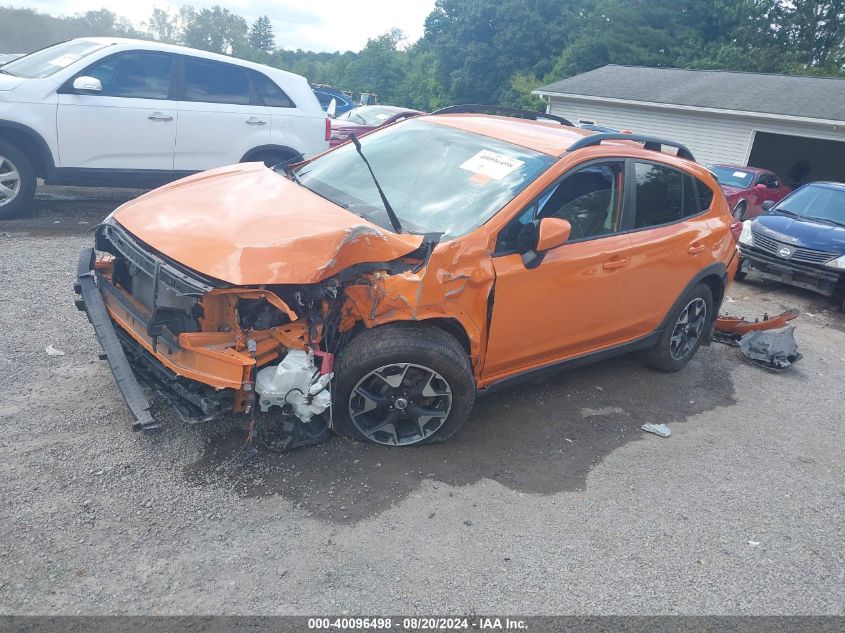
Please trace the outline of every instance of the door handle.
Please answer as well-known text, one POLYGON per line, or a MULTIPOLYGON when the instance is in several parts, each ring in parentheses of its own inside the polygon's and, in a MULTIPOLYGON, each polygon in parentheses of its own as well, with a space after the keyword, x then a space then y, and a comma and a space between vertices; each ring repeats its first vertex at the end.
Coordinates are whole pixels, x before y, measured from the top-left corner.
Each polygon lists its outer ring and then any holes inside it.
POLYGON ((628 265, 628 259, 624 258, 617 258, 613 259, 609 259, 603 263, 603 268, 606 270, 614 270, 623 268, 628 265))
POLYGON ((251 117, 245 121, 248 125, 266 125, 267 121, 265 120, 259 119, 256 117, 251 117))
POLYGON ((155 112, 147 117, 150 121, 165 122, 172 121, 173 117, 169 115, 164 114, 160 112, 155 112))
POLYGON ((706 250, 706 246, 700 243, 692 243, 688 248, 688 253, 692 255, 700 254, 706 250))

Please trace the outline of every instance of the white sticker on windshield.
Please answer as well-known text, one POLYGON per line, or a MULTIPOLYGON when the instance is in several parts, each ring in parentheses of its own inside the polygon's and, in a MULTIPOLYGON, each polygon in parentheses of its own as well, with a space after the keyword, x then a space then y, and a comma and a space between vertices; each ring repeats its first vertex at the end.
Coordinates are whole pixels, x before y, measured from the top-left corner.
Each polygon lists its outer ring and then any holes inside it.
POLYGON ((733 177, 740 178, 745 178, 747 175, 747 173, 740 171, 737 171, 733 172, 733 177))
POLYGON ((498 180, 502 179, 523 165, 524 161, 488 150, 482 150, 460 165, 460 168, 471 172, 489 177, 498 180))

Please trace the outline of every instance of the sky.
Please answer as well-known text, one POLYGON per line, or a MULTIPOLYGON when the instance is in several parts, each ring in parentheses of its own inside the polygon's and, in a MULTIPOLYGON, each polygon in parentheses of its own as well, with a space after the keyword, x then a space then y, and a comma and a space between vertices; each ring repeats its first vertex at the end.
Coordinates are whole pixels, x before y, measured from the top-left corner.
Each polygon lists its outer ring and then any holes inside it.
POLYGON ((376 37, 394 27, 404 30, 410 44, 423 36, 424 20, 434 7, 434 0, 315 0, 309 3, 298 0, 201 0, 182 2, 161 0, 150 3, 126 0, 29 0, 25 6, 41 12, 57 15, 69 15, 105 7, 114 12, 127 18, 137 26, 149 17, 154 8, 177 10, 183 4, 189 4, 200 10, 218 4, 244 17, 250 22, 262 15, 269 15, 273 24, 277 45, 283 48, 322 51, 348 50, 359 51, 370 38, 376 37))

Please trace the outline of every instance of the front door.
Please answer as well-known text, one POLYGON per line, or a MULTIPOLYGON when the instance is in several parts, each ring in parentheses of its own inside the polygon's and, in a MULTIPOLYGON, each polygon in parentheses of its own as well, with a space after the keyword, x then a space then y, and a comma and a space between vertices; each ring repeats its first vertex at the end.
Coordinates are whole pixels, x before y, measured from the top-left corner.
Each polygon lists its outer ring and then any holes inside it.
POLYGON ((177 125, 176 101, 170 99, 173 56, 167 53, 136 51, 117 54, 104 58, 77 75, 94 77, 101 82, 102 90, 96 94, 79 94, 74 92, 70 84, 62 88, 58 97, 57 124, 60 168, 73 168, 123 170, 154 170, 172 174, 177 125))
POLYGON ((618 326, 617 305, 625 286, 629 263, 630 237, 619 233, 622 225, 624 161, 597 161, 577 167, 566 174, 505 227, 499 235, 493 260, 496 274, 492 319, 483 378, 497 379, 619 343, 624 336, 618 326), (572 226, 571 238, 567 243, 546 253, 542 262, 533 269, 525 268, 520 252, 520 234, 524 226, 534 218, 555 217, 569 220, 572 226))

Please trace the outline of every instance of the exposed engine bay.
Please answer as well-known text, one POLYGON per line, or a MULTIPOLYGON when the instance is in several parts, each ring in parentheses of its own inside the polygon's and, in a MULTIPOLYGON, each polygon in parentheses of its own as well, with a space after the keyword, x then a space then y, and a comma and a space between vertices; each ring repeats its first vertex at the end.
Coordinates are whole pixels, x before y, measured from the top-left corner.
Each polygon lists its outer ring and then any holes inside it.
MULTIPOLYGON (((371 292, 373 271, 397 272, 414 270, 426 261, 433 243, 397 262, 358 265, 316 284, 234 287, 186 269, 143 244, 112 221, 98 226, 92 275, 133 373, 142 383, 167 400, 185 421, 193 422, 210 421, 236 412, 249 415, 252 435, 256 412, 281 414, 286 447, 293 447, 324 440, 331 426, 332 387, 334 359, 359 324, 344 290, 362 284, 371 292)), ((157 428, 157 424, 142 425, 135 428, 157 428)))

